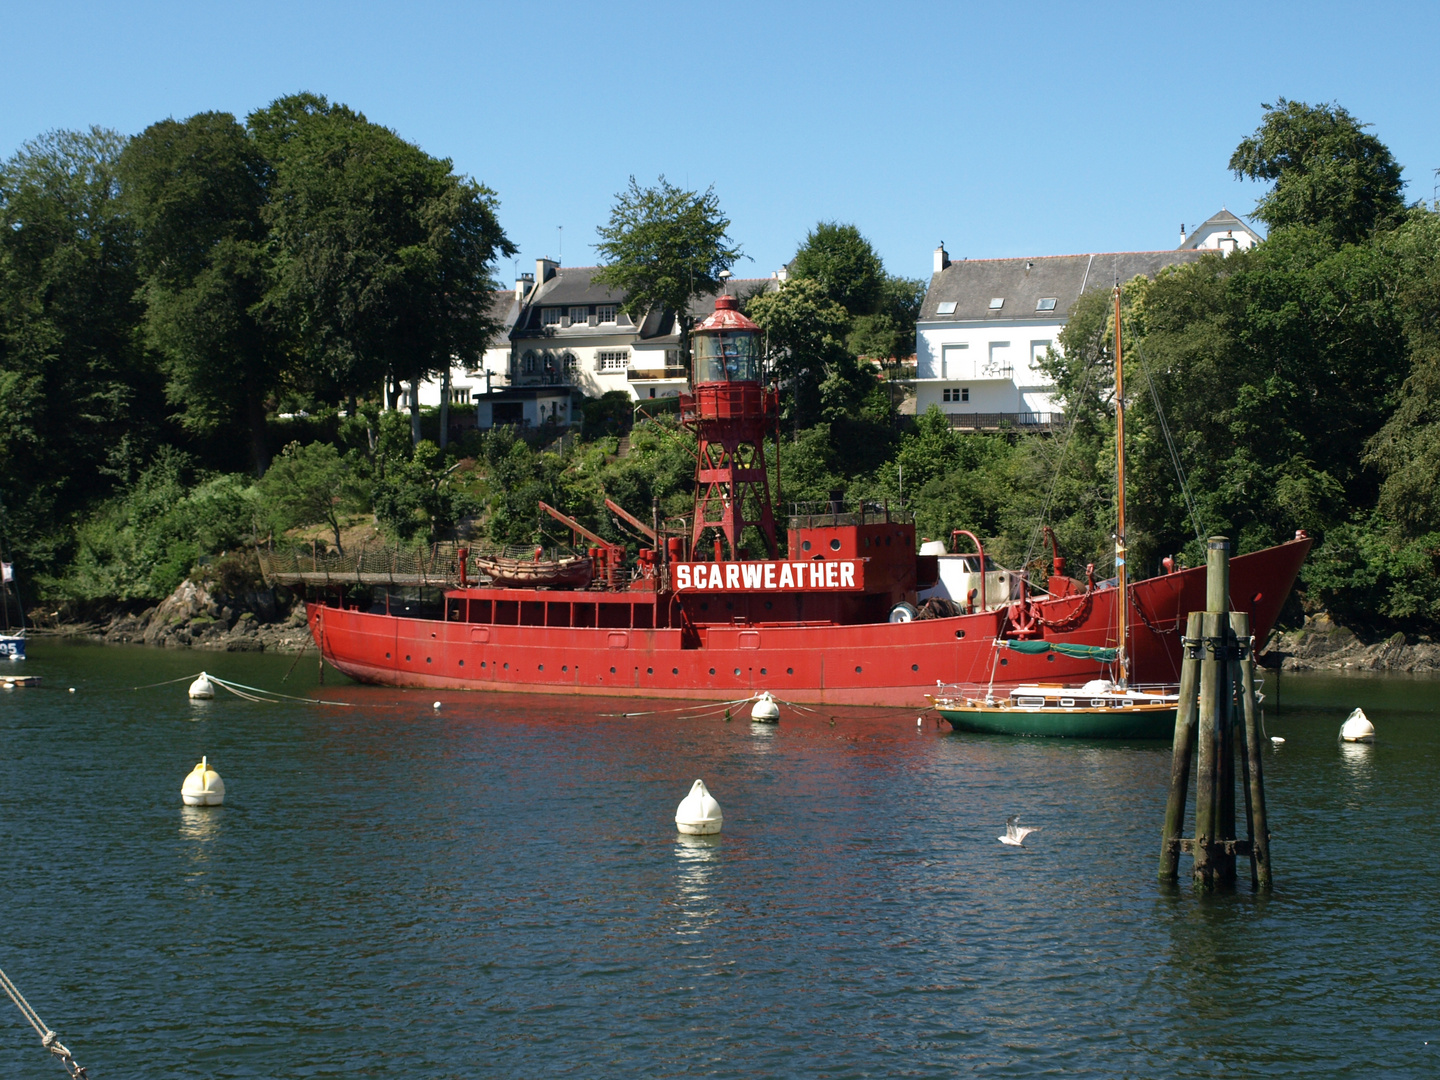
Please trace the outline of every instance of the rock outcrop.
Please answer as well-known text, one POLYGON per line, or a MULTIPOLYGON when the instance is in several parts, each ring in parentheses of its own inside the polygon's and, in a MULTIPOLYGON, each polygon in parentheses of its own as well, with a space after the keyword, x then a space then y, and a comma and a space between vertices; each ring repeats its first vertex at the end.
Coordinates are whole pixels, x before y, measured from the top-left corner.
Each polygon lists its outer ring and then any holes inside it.
POLYGON ((194 648, 219 651, 263 651, 298 652, 312 644, 301 605, 290 608, 270 589, 252 591, 235 598, 212 594, 206 586, 187 579, 163 602, 138 614, 118 614, 103 625, 78 628, 73 631, 111 643, 132 643, 171 648, 194 648))
POLYGON ((1411 636, 1398 632, 1368 640, 1352 630, 1336 623, 1327 612, 1308 615, 1302 628, 1285 633, 1273 633, 1260 658, 1280 661, 1284 670, 1386 670, 1410 672, 1440 671, 1440 645, 1425 635, 1411 636))

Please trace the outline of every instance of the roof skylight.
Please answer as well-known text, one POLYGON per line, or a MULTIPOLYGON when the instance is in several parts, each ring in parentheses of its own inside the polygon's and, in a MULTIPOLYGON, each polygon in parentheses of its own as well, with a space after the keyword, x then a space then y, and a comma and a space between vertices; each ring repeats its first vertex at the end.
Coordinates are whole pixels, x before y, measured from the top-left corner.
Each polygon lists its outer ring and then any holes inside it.
POLYGON ((1037 302, 1036 311, 1055 311, 1058 298, 1041 298, 1037 302))
POLYGON ((946 315, 955 313, 957 306, 957 302, 951 301, 938 303, 937 314, 946 315))
POLYGON ((989 307, 991 310, 1003 308, 1004 297, 995 297, 990 300, 989 307))

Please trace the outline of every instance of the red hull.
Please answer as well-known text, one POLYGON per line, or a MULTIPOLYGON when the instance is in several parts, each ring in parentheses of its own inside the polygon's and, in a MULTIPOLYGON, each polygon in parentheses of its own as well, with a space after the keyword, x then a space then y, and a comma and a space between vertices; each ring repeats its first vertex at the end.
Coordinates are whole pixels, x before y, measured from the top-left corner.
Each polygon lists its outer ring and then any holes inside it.
MULTIPOLYGON (((312 602, 306 606, 312 634, 328 662, 360 682, 407 687, 727 700, 767 690, 784 700, 812 703, 923 708, 937 683, 984 682, 989 676, 1001 611, 905 623, 789 626, 717 625, 702 627, 699 646, 681 630, 498 624, 418 619, 370 613, 312 602)), ((1181 638, 1188 613, 1205 607, 1205 568, 1199 567, 1135 583, 1131 589, 1131 669, 1136 682, 1172 682, 1179 677, 1181 638)), ((1302 539, 1230 560, 1232 607, 1251 612, 1257 641, 1267 638, 1312 542, 1302 539)), ((1037 604, 1045 619, 1070 622, 1072 613, 1084 612, 1074 627, 1045 634, 1052 639, 1098 646, 1115 646, 1116 589, 1037 604)), ((996 683, 1081 681, 1102 673, 1096 663, 1049 653, 1036 656, 1007 652, 996 672, 996 683)), ((510 589, 515 600, 546 599, 555 595, 510 589)))

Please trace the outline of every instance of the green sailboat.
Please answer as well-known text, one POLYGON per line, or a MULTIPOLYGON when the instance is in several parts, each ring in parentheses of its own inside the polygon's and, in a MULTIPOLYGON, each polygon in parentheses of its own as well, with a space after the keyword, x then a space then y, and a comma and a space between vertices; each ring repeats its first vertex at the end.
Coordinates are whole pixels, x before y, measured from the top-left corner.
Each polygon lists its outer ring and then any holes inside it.
POLYGON ((947 689, 930 697, 935 708, 954 730, 1028 736, 1104 739, 1167 739, 1173 736, 1178 700, 1178 687, 1131 685, 1127 649, 1129 631, 1125 528, 1124 390, 1121 345, 1121 294, 1118 281, 1114 289, 1115 347, 1115 390, 1117 437, 1117 523, 1115 553, 1119 645, 1114 649, 1055 641, 996 639, 996 659, 1002 649, 1033 654, 1051 651, 1114 665, 1115 679, 1094 679, 1079 685, 1037 683, 1015 686, 997 698, 991 678, 991 686, 947 689))

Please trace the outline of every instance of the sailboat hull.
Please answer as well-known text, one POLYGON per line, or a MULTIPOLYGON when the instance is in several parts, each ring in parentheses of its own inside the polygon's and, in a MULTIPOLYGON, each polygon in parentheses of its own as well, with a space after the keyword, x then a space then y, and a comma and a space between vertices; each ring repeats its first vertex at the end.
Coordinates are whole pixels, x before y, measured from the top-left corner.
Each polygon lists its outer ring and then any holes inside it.
POLYGON ((938 705, 936 710, 957 731, 1010 735, 1014 736, 1136 740, 1169 739, 1173 736, 1176 713, 1176 707, 1108 709, 1021 709, 998 707, 967 708, 938 705))

